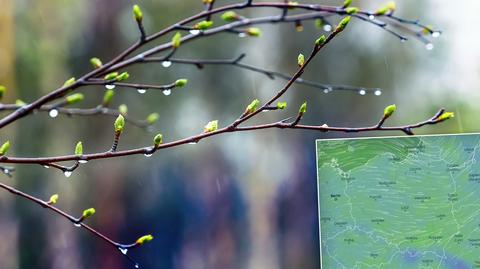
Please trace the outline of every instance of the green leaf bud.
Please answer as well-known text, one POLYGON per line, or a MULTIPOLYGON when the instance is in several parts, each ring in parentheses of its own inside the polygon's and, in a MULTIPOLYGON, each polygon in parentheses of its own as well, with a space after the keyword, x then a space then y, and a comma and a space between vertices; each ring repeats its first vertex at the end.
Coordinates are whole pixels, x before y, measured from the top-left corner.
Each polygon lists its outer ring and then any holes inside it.
POLYGON ((82 219, 85 219, 95 214, 96 210, 94 208, 91 208, 84 210, 82 215, 82 219))
POLYGON ((70 105, 75 104, 84 100, 84 95, 80 93, 75 93, 77 94, 73 94, 66 97, 66 103, 70 105))
POLYGON ((0 156, 3 156, 7 153, 10 148, 10 143, 11 142, 7 141, 0 147, 0 156))
POLYGON ((245 111, 245 113, 250 114, 256 111, 260 103, 261 102, 257 99, 256 99, 252 101, 247 107, 245 111))
POLYGON ((177 33, 173 36, 172 41, 172 47, 176 49, 176 48, 180 47, 181 43, 181 40, 182 36, 180 32, 175 32, 177 33))
POLYGON ((113 80, 117 78, 119 74, 118 72, 114 72, 107 74, 104 78, 104 80, 111 81, 109 80, 113 80))
POLYGON ((247 29, 246 32, 249 36, 256 37, 260 37, 262 34, 261 30, 259 28, 251 27, 247 29))
POLYGON ((137 245, 144 245, 142 244, 147 243, 153 240, 154 237, 151 235, 146 235, 144 236, 143 236, 137 239, 136 242, 137 245))
POLYGON ((387 3, 386 4, 375 11, 374 15, 383 15, 390 14, 394 12, 396 8, 396 5, 394 1, 391 1, 387 3))
POLYGON ((116 80, 119 81, 123 81, 128 79, 129 78, 129 74, 128 72, 124 72, 122 73, 116 77, 116 80))
POLYGON ((188 80, 186 79, 179 79, 175 81, 175 87, 181 87, 185 86, 188 82, 188 80))
POLYGON ((194 25, 194 29, 201 30, 206 30, 212 27, 213 25, 213 21, 201 21, 194 25))
POLYGON ((300 67, 304 67, 303 66, 305 62, 305 58, 304 55, 300 53, 297 58, 297 62, 300 67))
POLYGON ((148 115, 146 119, 146 120, 150 125, 155 123, 159 118, 159 114, 157 113, 152 113, 148 115))
POLYGON ((300 106, 299 110, 299 114, 303 114, 302 115, 306 113, 307 109, 307 102, 305 102, 300 106))
POLYGON ((224 21, 231 22, 236 21, 240 19, 240 17, 236 12, 232 11, 227 11, 221 15, 221 17, 224 21))
POLYGON ((385 119, 390 117, 396 110, 396 106, 397 105, 393 104, 388 106, 384 109, 384 117, 385 119))
POLYGON ((128 108, 127 105, 123 104, 121 104, 118 108, 120 114, 125 116, 125 114, 126 116, 128 112, 128 108))
POLYGON ((63 87, 67 87, 73 85, 75 83, 76 79, 73 77, 71 78, 66 81, 65 82, 63 86, 63 87))
POLYGON ((2 85, 0 85, 0 100, 2 99, 6 92, 6 87, 2 85))
POLYGON ((90 61, 91 65, 96 69, 100 68, 103 64, 101 60, 99 58, 93 57, 95 58, 91 58, 90 61))
POLYGON ((346 8, 350 6, 352 2, 352 0, 345 0, 343 4, 343 8, 346 8))
POLYGON ((445 112, 441 114, 437 119, 438 122, 440 122, 450 119, 454 117, 454 113, 452 112, 445 112))
POLYGON ((18 98, 15 102, 16 105, 19 106, 25 106, 26 104, 23 100, 19 99, 18 98))
POLYGON ((351 20, 351 16, 346 16, 348 17, 343 18, 338 25, 335 30, 335 32, 339 32, 343 31, 350 21, 351 20))
POLYGON ((205 124, 204 131, 206 133, 213 132, 217 130, 218 130, 218 120, 213 120, 215 121, 210 121, 206 126, 205 124))
POLYGON ((79 156, 83 155, 83 145, 81 141, 80 141, 76 144, 75 151, 75 155, 79 156))
POLYGON ((287 106, 287 102, 278 102, 277 105, 277 109, 281 109, 282 110, 286 108, 287 106))
POLYGON ((115 121, 114 123, 114 127, 115 133, 121 133, 123 131, 125 124, 125 120, 124 116, 120 115, 119 115, 115 121))
POLYGON ((111 89, 107 89, 109 90, 106 90, 104 95, 103 98, 103 105, 105 106, 111 103, 112 100, 114 96, 115 91, 111 89))
POLYGON ((326 38, 325 35, 320 36, 315 42, 316 47, 317 46, 321 46, 322 45, 326 42, 326 38))
POLYGON ((139 6, 138 5, 134 5, 132 9, 132 13, 134 18, 138 23, 142 22, 143 18, 143 14, 139 6))
POLYGON ((55 194, 51 196, 48 202, 48 204, 52 205, 57 203, 59 198, 59 195, 57 194, 55 194))
POLYGON ((359 8, 355 7, 349 7, 345 9, 345 12, 348 14, 355 14, 359 12, 359 8))
POLYGON ((163 136, 162 134, 158 134, 154 137, 153 141, 156 148, 157 147, 161 144, 163 143, 163 136))

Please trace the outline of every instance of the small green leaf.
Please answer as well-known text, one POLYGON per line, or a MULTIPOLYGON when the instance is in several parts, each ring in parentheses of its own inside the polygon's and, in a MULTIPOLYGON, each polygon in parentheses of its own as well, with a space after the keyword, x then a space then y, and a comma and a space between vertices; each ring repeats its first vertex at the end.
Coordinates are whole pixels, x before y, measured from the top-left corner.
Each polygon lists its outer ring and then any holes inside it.
POLYGON ((394 1, 390 1, 375 11, 374 15, 383 15, 390 14, 394 12, 396 8, 396 5, 394 1))
POLYGON ((454 117, 454 113, 452 112, 445 112, 441 114, 437 119, 438 122, 444 121, 450 119, 454 117))
POLYGON ((83 155, 83 145, 81 141, 80 141, 76 144, 75 151, 75 155, 79 156, 83 155))
POLYGON ((348 14, 355 14, 359 12, 359 8, 355 7, 349 7, 345 9, 345 12, 348 14))
POLYGON ((343 7, 346 8, 350 6, 352 2, 352 0, 345 0, 343 4, 343 7))
POLYGON ((121 104, 118 108, 120 114, 125 116, 125 114, 126 116, 128 112, 128 108, 127 105, 123 104, 121 104))
POLYGON ((19 99, 18 98, 15 102, 16 105, 19 106, 25 106, 26 104, 23 100, 19 99))
POLYGON ((10 148, 10 143, 11 142, 7 141, 0 147, 0 156, 3 156, 7 153, 10 148))

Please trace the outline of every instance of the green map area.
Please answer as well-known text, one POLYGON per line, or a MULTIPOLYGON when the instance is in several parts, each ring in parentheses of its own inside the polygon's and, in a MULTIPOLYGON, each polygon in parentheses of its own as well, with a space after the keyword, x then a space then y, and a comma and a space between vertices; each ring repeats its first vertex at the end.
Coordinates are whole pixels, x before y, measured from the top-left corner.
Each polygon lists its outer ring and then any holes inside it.
POLYGON ((424 136, 406 137, 329 140, 317 140, 317 160, 322 269, 344 268, 428 268, 451 269, 480 268, 480 135, 476 134, 461 135, 424 136))

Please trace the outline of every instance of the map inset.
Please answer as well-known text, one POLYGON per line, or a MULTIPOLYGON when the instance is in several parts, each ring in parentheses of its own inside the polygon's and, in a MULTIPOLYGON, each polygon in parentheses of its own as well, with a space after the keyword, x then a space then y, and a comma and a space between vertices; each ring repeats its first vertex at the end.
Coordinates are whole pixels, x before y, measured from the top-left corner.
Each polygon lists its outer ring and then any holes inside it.
POLYGON ((387 269, 430 268, 449 269, 480 268, 480 134, 475 134, 461 135, 423 136, 386 138, 327 140, 317 140, 317 160, 322 269, 346 268, 383 268, 387 269))

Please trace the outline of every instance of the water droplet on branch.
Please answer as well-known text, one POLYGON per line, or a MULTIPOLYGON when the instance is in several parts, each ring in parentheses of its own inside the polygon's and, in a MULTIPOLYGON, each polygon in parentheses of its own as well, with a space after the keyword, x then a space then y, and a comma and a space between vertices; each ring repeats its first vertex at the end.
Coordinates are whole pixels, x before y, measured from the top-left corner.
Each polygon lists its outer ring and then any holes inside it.
POLYGON ((169 96, 171 93, 171 89, 165 89, 167 90, 163 90, 163 94, 166 96, 169 96))
POLYGON ((50 167, 51 166, 45 165, 43 165, 44 168, 49 169, 50 167))
POLYGON ((118 248, 121 253, 125 255, 128 253, 128 249, 119 247, 120 248, 118 248))
POLYGON ((441 32, 437 31, 433 31, 431 34, 433 38, 436 38, 440 36, 441 34, 441 32))
POLYGON ((332 26, 330 24, 326 24, 323 26, 323 30, 327 32, 330 32, 332 30, 332 26))
POLYGON ((105 88, 110 90, 115 89, 116 86, 112 84, 107 84, 109 85, 105 85, 105 88))
POLYGON ((74 223, 74 226, 78 228, 82 227, 81 226, 81 224, 79 223, 74 223))
POLYGON ((382 93, 382 91, 380 90, 375 90, 374 94, 377 96, 380 96, 382 93))
POLYGON ((137 89, 137 91, 139 94, 143 94, 146 93, 146 89, 137 89))
POLYGON ((88 162, 88 160, 79 160, 78 162, 82 164, 84 164, 88 162))
POLYGON ((375 20, 375 16, 373 15, 369 15, 369 19, 371 20, 375 20))
POLYGON ((172 64, 172 62, 170 61, 163 61, 162 64, 163 67, 167 68, 171 66, 172 64))
POLYGON ((431 43, 429 43, 425 45, 425 48, 428 50, 433 50, 434 49, 434 45, 431 43))
POLYGON ((366 91, 362 89, 362 90, 359 91, 360 96, 361 95, 365 95, 366 93, 366 91))
POLYGON ((65 177, 69 178, 72 174, 72 172, 70 171, 64 171, 64 173, 65 177))
POLYGON ((194 35, 198 35, 200 32, 200 30, 194 29, 189 31, 190 33, 190 34, 194 35))
POLYGON ((49 112, 49 116, 52 118, 54 118, 58 116, 59 112, 57 109, 51 109, 49 112))
POLYGON ((152 156, 154 154, 152 153, 145 153, 144 156, 147 157, 147 158, 152 156))
POLYGON ((246 34, 242 32, 238 34, 238 37, 242 38, 246 37, 246 34))

